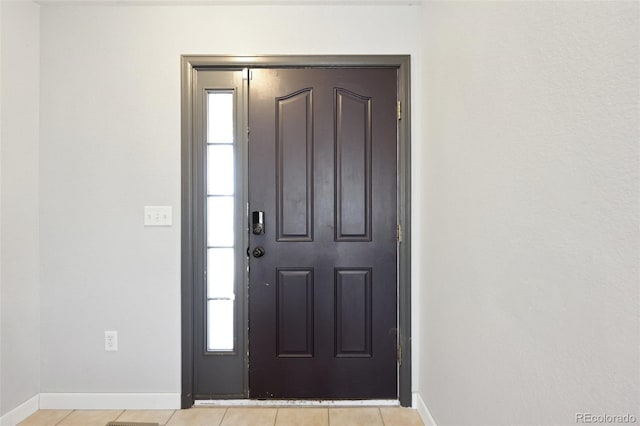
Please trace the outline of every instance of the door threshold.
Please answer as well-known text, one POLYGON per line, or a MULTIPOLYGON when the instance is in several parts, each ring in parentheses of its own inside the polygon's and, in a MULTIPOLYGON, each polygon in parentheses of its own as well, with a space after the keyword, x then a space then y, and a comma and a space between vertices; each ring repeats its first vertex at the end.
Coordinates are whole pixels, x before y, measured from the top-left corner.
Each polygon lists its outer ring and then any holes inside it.
POLYGON ((361 400, 266 400, 244 399, 222 399, 218 400, 197 400, 193 403, 195 407, 233 406, 256 406, 279 407, 283 406, 312 407, 328 407, 377 406, 399 406, 399 400, 395 399, 381 399, 377 400, 373 399, 361 400))

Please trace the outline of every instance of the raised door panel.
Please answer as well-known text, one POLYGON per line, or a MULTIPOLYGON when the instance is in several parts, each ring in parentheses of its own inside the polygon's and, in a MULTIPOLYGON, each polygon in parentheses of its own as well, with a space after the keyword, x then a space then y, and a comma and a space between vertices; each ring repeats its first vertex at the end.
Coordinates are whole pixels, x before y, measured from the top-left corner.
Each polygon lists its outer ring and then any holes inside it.
POLYGON ((336 228, 335 237, 336 241, 371 241, 371 118, 371 98, 354 93, 338 87, 335 91, 335 116, 334 120, 335 130, 335 197, 336 201, 335 218, 336 228))
POLYGON ((276 99, 276 118, 277 125, 276 142, 276 188, 277 204, 276 208, 277 226, 277 241, 313 241, 313 94, 312 89, 305 89, 276 99))
POLYGON ((277 292, 276 309, 277 323, 276 327, 277 357, 313 357, 314 331, 314 301, 313 268, 278 268, 277 273, 276 294, 277 292))
POLYGON ((335 275, 335 352, 337 357, 372 357, 371 333, 372 329, 371 306, 371 268, 336 268, 335 275))

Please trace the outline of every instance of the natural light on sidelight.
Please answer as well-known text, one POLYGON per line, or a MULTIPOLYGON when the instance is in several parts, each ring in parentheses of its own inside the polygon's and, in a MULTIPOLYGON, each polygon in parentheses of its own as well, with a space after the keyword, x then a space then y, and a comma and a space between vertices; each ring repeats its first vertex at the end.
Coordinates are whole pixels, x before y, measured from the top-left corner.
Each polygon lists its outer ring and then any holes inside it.
POLYGON ((207 305, 207 350, 211 352, 228 352, 234 350, 235 264, 234 247, 235 243, 234 222, 235 189, 234 168, 234 122, 233 117, 234 95, 232 91, 225 90, 221 91, 208 91, 207 96, 207 161, 206 165, 207 185, 206 191, 207 265, 206 283, 207 305))

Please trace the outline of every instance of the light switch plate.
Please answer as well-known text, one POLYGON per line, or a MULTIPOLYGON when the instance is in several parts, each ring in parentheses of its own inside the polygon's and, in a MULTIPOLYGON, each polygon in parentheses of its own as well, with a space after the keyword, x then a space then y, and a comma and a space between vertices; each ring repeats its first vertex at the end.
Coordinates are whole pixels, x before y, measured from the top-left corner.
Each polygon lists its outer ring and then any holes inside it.
POLYGON ((172 206, 144 206, 144 226, 172 226, 172 206))

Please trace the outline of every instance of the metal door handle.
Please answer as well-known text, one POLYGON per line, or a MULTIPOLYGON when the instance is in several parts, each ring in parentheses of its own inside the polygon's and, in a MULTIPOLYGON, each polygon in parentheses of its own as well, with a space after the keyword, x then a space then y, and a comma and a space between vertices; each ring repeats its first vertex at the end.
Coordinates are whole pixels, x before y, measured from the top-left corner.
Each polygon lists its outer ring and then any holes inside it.
POLYGON ((263 247, 256 247, 252 252, 253 255, 256 259, 265 255, 265 251, 263 247))

